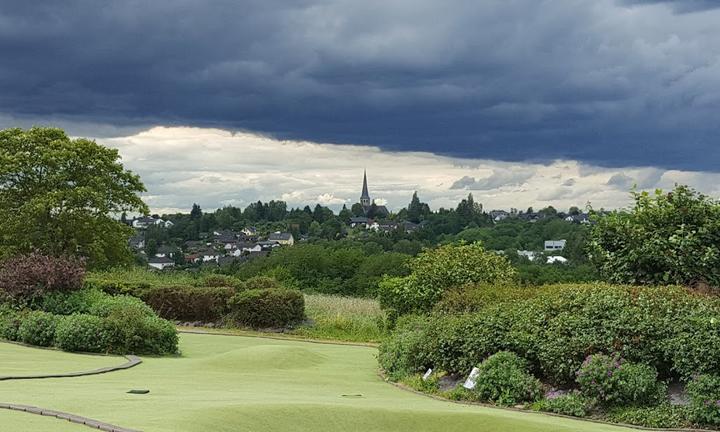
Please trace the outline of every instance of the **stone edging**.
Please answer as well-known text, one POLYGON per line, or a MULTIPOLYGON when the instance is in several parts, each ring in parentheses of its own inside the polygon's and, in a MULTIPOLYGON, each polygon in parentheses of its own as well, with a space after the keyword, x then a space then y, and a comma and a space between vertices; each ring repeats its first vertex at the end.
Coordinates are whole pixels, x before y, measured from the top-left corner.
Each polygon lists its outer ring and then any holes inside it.
POLYGON ((142 432, 137 430, 117 426, 88 418, 54 410, 40 408, 34 406, 6 403, 0 402, 0 409, 5 409, 30 413, 43 416, 52 417, 73 423, 86 426, 106 432, 142 432))
POLYGON ((105 367, 87 371, 74 372, 50 374, 24 375, 18 376, 0 376, 0 381, 11 380, 36 379, 57 378, 65 378, 95 375, 132 368, 143 362, 139 357, 132 355, 126 355, 125 357, 128 361, 121 365, 105 367))
POLYGON ((510 411, 529 414, 537 414, 563 418, 578 421, 589 422, 611 426, 615 426, 645 431, 664 432, 718 432, 706 429, 684 428, 670 428, 666 429, 645 427, 643 426, 621 423, 615 423, 591 418, 570 416, 556 413, 541 411, 534 411, 525 409, 510 407, 506 407, 479 402, 451 400, 440 396, 419 391, 399 382, 392 381, 387 377, 382 369, 378 369, 377 374, 383 381, 399 389, 440 401, 469 406, 479 406, 487 408, 510 411))

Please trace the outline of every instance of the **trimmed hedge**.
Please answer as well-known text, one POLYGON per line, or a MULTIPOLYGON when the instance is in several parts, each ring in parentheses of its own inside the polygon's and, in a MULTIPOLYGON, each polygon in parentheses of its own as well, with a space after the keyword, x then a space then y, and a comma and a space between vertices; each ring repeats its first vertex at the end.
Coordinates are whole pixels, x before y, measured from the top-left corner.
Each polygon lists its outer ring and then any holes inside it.
POLYGON ((686 390, 690 400, 689 410, 692 420, 699 424, 716 426, 720 426, 720 375, 698 375, 688 384, 686 390))
POLYGON ((150 306, 157 314, 166 319, 187 321, 218 322, 229 312, 228 302, 236 293, 235 288, 223 287, 200 287, 176 286, 174 287, 161 287, 145 289, 140 294, 141 299, 150 306))
POLYGON ((300 291, 283 289, 262 289, 242 291, 229 300, 230 313, 228 317, 230 322, 239 325, 257 328, 268 328, 283 327, 301 322, 305 319, 304 306, 304 296, 300 291))
POLYGON ((559 285, 539 288, 527 299, 493 300, 473 313, 447 315, 438 313, 426 318, 412 318, 399 324, 396 332, 381 345, 380 362, 390 375, 422 372, 427 367, 463 375, 484 359, 499 351, 511 351, 526 359, 535 373, 557 384, 571 384, 584 359, 590 354, 603 353, 607 354, 618 353, 627 361, 646 364, 655 368, 661 376, 688 378, 697 373, 720 373, 720 302, 716 299, 694 294, 680 287, 642 287, 590 284, 586 285, 559 285), (406 329, 411 328, 417 333, 409 337, 406 329))
POLYGON ((600 354, 588 356, 576 374, 581 393, 585 396, 606 405, 635 406, 646 406, 656 404, 664 399, 667 392, 667 387, 657 379, 657 371, 649 365, 626 362, 617 355, 611 356, 600 354))

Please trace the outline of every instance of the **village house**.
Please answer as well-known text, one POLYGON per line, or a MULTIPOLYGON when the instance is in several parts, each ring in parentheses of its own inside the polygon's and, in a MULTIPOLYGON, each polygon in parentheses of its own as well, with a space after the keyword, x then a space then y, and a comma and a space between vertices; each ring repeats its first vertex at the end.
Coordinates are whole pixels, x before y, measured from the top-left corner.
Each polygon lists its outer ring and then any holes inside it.
POLYGON ((148 259, 148 266, 155 269, 160 270, 164 270, 165 268, 174 267, 175 263, 173 260, 167 257, 159 257, 155 256, 148 259))
POLYGON ((166 221, 162 219, 153 217, 141 217, 132 220, 132 226, 137 229, 146 229, 151 226, 155 225, 156 226, 160 226, 168 228, 174 225, 171 221, 166 221))
POLYGON ((268 241, 272 241, 284 246, 290 246, 294 244, 294 238, 291 233, 283 232, 277 232, 272 233, 268 237, 268 241))

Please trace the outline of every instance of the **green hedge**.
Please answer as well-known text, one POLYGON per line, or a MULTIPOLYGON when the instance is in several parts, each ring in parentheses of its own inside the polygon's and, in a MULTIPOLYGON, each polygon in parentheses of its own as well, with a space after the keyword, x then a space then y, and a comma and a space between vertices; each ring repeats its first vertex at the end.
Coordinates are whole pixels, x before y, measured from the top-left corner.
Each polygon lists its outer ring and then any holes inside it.
POLYGON ((230 313, 228 317, 230 322, 237 325, 259 328, 266 328, 285 327, 303 321, 305 317, 304 306, 304 296, 300 291, 283 289, 262 289, 242 291, 229 300, 230 313))
POLYGON ((166 319, 186 321, 219 322, 229 311, 228 302, 236 293, 235 288, 221 287, 202 287, 175 286, 171 287, 158 287, 145 289, 139 294, 143 301, 149 305, 157 314, 166 319))
POLYGON ((59 348, 66 351, 95 352, 109 352, 110 337, 101 317, 87 314, 74 314, 61 318, 57 325, 55 337, 55 345, 59 348))
POLYGON ((492 354, 505 350, 514 352, 529 361, 531 368, 537 375, 557 384, 571 384, 584 359, 592 353, 618 353, 628 361, 653 366, 663 378, 670 376, 688 378, 696 373, 720 373, 720 307, 717 299, 693 294, 679 287, 639 287, 590 284, 586 285, 558 285, 537 289, 528 299, 492 300, 473 313, 459 314, 435 314, 429 317, 412 319, 399 324, 397 332, 381 345, 380 362, 391 375, 422 372, 427 366, 453 374, 467 374, 471 368, 492 354), (409 336, 407 328, 417 333, 409 336))
POLYGON ((501 405, 511 405, 535 401, 542 396, 541 383, 527 371, 527 362, 513 353, 504 351, 494 354, 486 359, 478 366, 479 374, 476 380, 476 385, 472 390, 477 396, 480 401, 495 403, 501 405))

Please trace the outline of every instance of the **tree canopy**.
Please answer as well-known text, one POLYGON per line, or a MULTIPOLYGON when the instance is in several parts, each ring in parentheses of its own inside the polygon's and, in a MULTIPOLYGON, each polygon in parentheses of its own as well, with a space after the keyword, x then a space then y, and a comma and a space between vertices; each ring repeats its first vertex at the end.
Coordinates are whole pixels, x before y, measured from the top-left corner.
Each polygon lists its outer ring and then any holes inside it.
POLYGON ((0 227, 0 253, 5 257, 16 254, 38 251, 53 255, 68 255, 86 258, 88 266, 99 267, 125 262, 132 257, 126 243, 133 230, 114 218, 124 212, 147 213, 148 209, 139 196, 146 189, 138 176, 123 168, 117 150, 106 148, 88 139, 70 139, 61 129, 36 127, 26 130, 15 128, 0 131, 0 217, 3 221, 0 227))
POLYGON ((720 287, 720 203, 686 186, 678 186, 668 194, 658 189, 653 195, 647 192, 632 192, 634 207, 628 211, 616 211, 599 218, 591 233, 590 244, 590 256, 603 275, 611 282, 649 284, 680 284, 684 285, 707 284, 713 287, 720 287))

